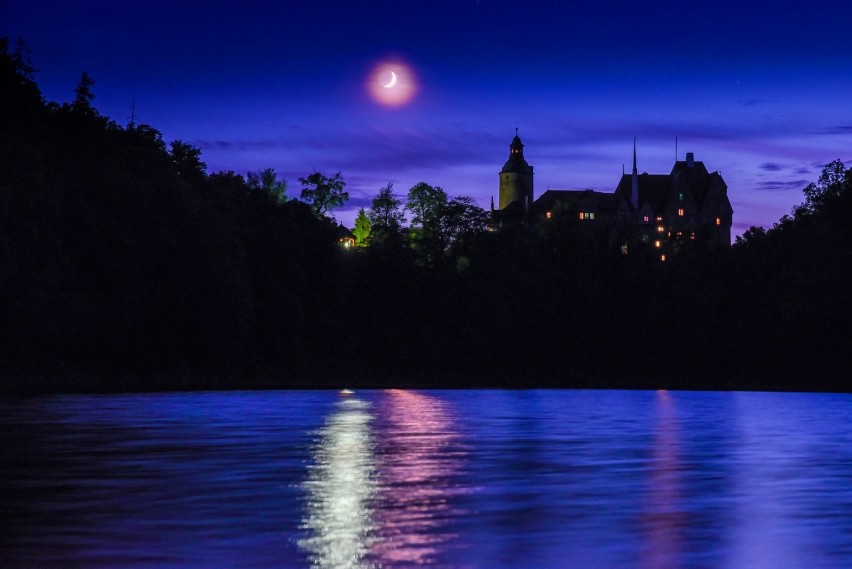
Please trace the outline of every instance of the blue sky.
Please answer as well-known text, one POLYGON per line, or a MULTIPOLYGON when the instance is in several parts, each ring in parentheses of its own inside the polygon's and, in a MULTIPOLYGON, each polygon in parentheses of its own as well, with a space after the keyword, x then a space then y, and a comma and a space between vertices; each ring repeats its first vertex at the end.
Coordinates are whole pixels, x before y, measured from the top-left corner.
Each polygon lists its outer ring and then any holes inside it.
POLYGON ((535 190, 587 188, 613 190, 625 164, 630 169, 633 136, 638 138, 639 171, 668 173, 675 158, 675 136, 680 159, 688 150, 725 178, 735 212, 734 234, 754 225, 769 226, 802 200, 801 188, 816 179, 823 164, 838 158, 852 166, 852 59, 849 55, 850 14, 845 2, 757 1, 598 2, 408 1, 339 2, 327 0, 238 3, 208 2, 32 2, 5 5, 0 34, 24 38, 31 48, 39 83, 48 100, 69 100, 82 69, 95 78, 96 107, 120 123, 127 122, 134 99, 138 119, 160 129, 167 140, 181 139, 201 147, 210 171, 274 168, 288 181, 291 194, 299 194, 298 178, 316 170, 343 175, 352 200, 335 215, 347 224, 389 180, 401 194, 420 180, 444 187, 452 195, 472 195, 484 208, 497 193, 497 174, 508 155, 508 145, 518 126, 535 174, 535 190), (383 107, 371 97, 367 84, 376 80, 376 65, 386 61, 405 62, 416 78, 417 92, 408 105, 383 107))

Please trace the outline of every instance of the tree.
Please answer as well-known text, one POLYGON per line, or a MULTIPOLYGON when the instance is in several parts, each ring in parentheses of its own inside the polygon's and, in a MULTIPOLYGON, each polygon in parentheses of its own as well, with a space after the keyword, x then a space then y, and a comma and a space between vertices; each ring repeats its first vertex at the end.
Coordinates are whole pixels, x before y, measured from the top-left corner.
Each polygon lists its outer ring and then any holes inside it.
POLYGON ((384 229, 398 232, 404 219, 404 214, 402 210, 402 202, 393 194, 393 184, 389 182, 385 187, 379 190, 379 194, 372 201, 372 206, 368 216, 373 226, 384 229))
POLYGON ((420 182, 411 188, 408 193, 406 207, 412 214, 411 225, 413 232, 417 229, 422 229, 425 223, 436 216, 443 205, 447 203, 447 196, 444 190, 439 187, 434 187, 424 182, 420 182))
POLYGON ((476 205, 472 197, 462 196, 453 199, 439 207, 435 216, 428 219, 423 229, 421 253, 425 256, 427 263, 434 263, 439 259, 461 251, 471 238, 486 231, 488 223, 488 215, 483 209, 476 205))
POLYGON ((844 163, 838 159, 831 162, 825 166, 816 184, 812 183, 802 190, 805 196, 805 201, 797 212, 804 210, 802 213, 818 213, 824 209, 827 203, 838 197, 844 189, 846 178, 846 169, 844 163))
POLYGON ((176 140, 171 143, 171 154, 172 160, 180 177, 188 181, 194 182, 202 180, 206 177, 206 165, 201 159, 201 151, 200 149, 180 140, 176 140))
POLYGON ((72 108, 76 111, 89 113, 94 111, 92 104, 94 97, 92 88, 96 82, 89 77, 86 71, 83 71, 80 79, 75 89, 75 97, 72 104, 72 108))
POLYGON ((349 198, 349 194, 343 189, 346 184, 339 171, 330 178, 316 171, 306 178, 298 178, 303 187, 301 193, 301 200, 308 204, 317 216, 322 217, 331 209, 342 206, 349 198))
POLYGON ((247 184, 252 189, 262 191, 266 193, 277 203, 283 203, 287 201, 286 190, 287 185, 285 180, 278 180, 274 168, 267 168, 260 171, 247 173, 247 184))
POLYGON ((355 226, 353 231, 356 241, 356 245, 360 247, 364 247, 370 235, 372 225, 363 208, 360 208, 355 221, 355 226))

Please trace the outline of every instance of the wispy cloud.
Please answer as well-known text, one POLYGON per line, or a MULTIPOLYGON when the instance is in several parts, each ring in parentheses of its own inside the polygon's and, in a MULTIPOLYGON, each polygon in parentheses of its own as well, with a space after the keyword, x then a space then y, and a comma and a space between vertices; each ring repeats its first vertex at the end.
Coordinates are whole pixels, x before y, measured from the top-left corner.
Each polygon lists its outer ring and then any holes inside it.
POLYGON ((830 127, 822 131, 822 134, 837 135, 852 134, 852 125, 842 125, 830 127))
POLYGON ((768 162, 760 165, 759 168, 766 171, 770 171, 774 172, 783 170, 786 167, 776 163, 768 162))
POLYGON ((770 191, 775 192, 780 191, 801 190, 810 183, 806 180, 782 181, 774 180, 772 181, 767 181, 756 183, 753 187, 754 190, 761 191, 770 191))

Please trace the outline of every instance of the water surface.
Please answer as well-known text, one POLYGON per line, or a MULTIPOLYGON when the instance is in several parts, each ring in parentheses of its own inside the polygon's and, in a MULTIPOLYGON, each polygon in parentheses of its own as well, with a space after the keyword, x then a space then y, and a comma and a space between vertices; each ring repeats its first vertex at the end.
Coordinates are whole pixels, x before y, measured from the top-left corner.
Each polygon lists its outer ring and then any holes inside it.
POLYGON ((852 567, 852 396, 844 394, 616 391, 388 391, 332 392, 247 392, 101 396, 65 396, 0 400, 0 427, 3 522, 0 566, 13 567, 410 567, 427 564, 434 567, 852 567))

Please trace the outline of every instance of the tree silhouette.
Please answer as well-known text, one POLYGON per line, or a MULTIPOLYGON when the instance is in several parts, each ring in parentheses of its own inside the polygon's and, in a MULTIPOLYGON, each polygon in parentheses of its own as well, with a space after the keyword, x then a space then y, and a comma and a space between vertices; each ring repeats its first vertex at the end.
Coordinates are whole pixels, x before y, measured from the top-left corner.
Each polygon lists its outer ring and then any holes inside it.
POLYGON ((381 229, 389 231, 399 231, 404 220, 404 214, 402 210, 402 202, 393 192, 393 184, 389 182, 385 187, 380 189, 378 194, 372 201, 372 206, 368 215, 374 229, 381 229))
POLYGON ((75 89, 75 96, 71 106, 75 111, 82 112, 95 112, 92 103, 94 99, 94 94, 92 89, 96 81, 91 79, 86 71, 83 71, 75 89))
POLYGON ((422 229, 425 223, 434 218, 439 214, 440 209, 447 201, 447 196, 445 191, 439 187, 434 187, 424 182, 420 182, 412 187, 407 194, 406 208, 412 213, 411 226, 412 229, 422 229))
POLYGON ((277 203, 283 203, 287 201, 286 191, 287 185, 285 180, 278 180, 277 176, 273 168, 267 168, 260 171, 247 173, 247 184, 252 189, 262 191, 266 193, 277 203))
POLYGON ((301 200, 308 204, 312 210, 317 216, 322 217, 329 211, 344 204, 349 199, 349 195, 344 189, 346 184, 339 171, 333 177, 328 177, 319 172, 315 172, 305 178, 298 178, 303 187, 301 193, 301 200))
POLYGON ((175 140, 170 144, 172 160, 178 174, 183 179, 190 182, 198 182, 206 177, 206 165, 201 159, 201 150, 191 145, 180 140, 175 140))
POLYGON ((831 162, 824 167, 817 182, 809 184, 803 191, 805 197, 805 201, 802 205, 803 210, 808 213, 817 213, 824 209, 827 203, 832 200, 837 198, 843 189, 846 178, 846 169, 844 163, 838 159, 831 162))

